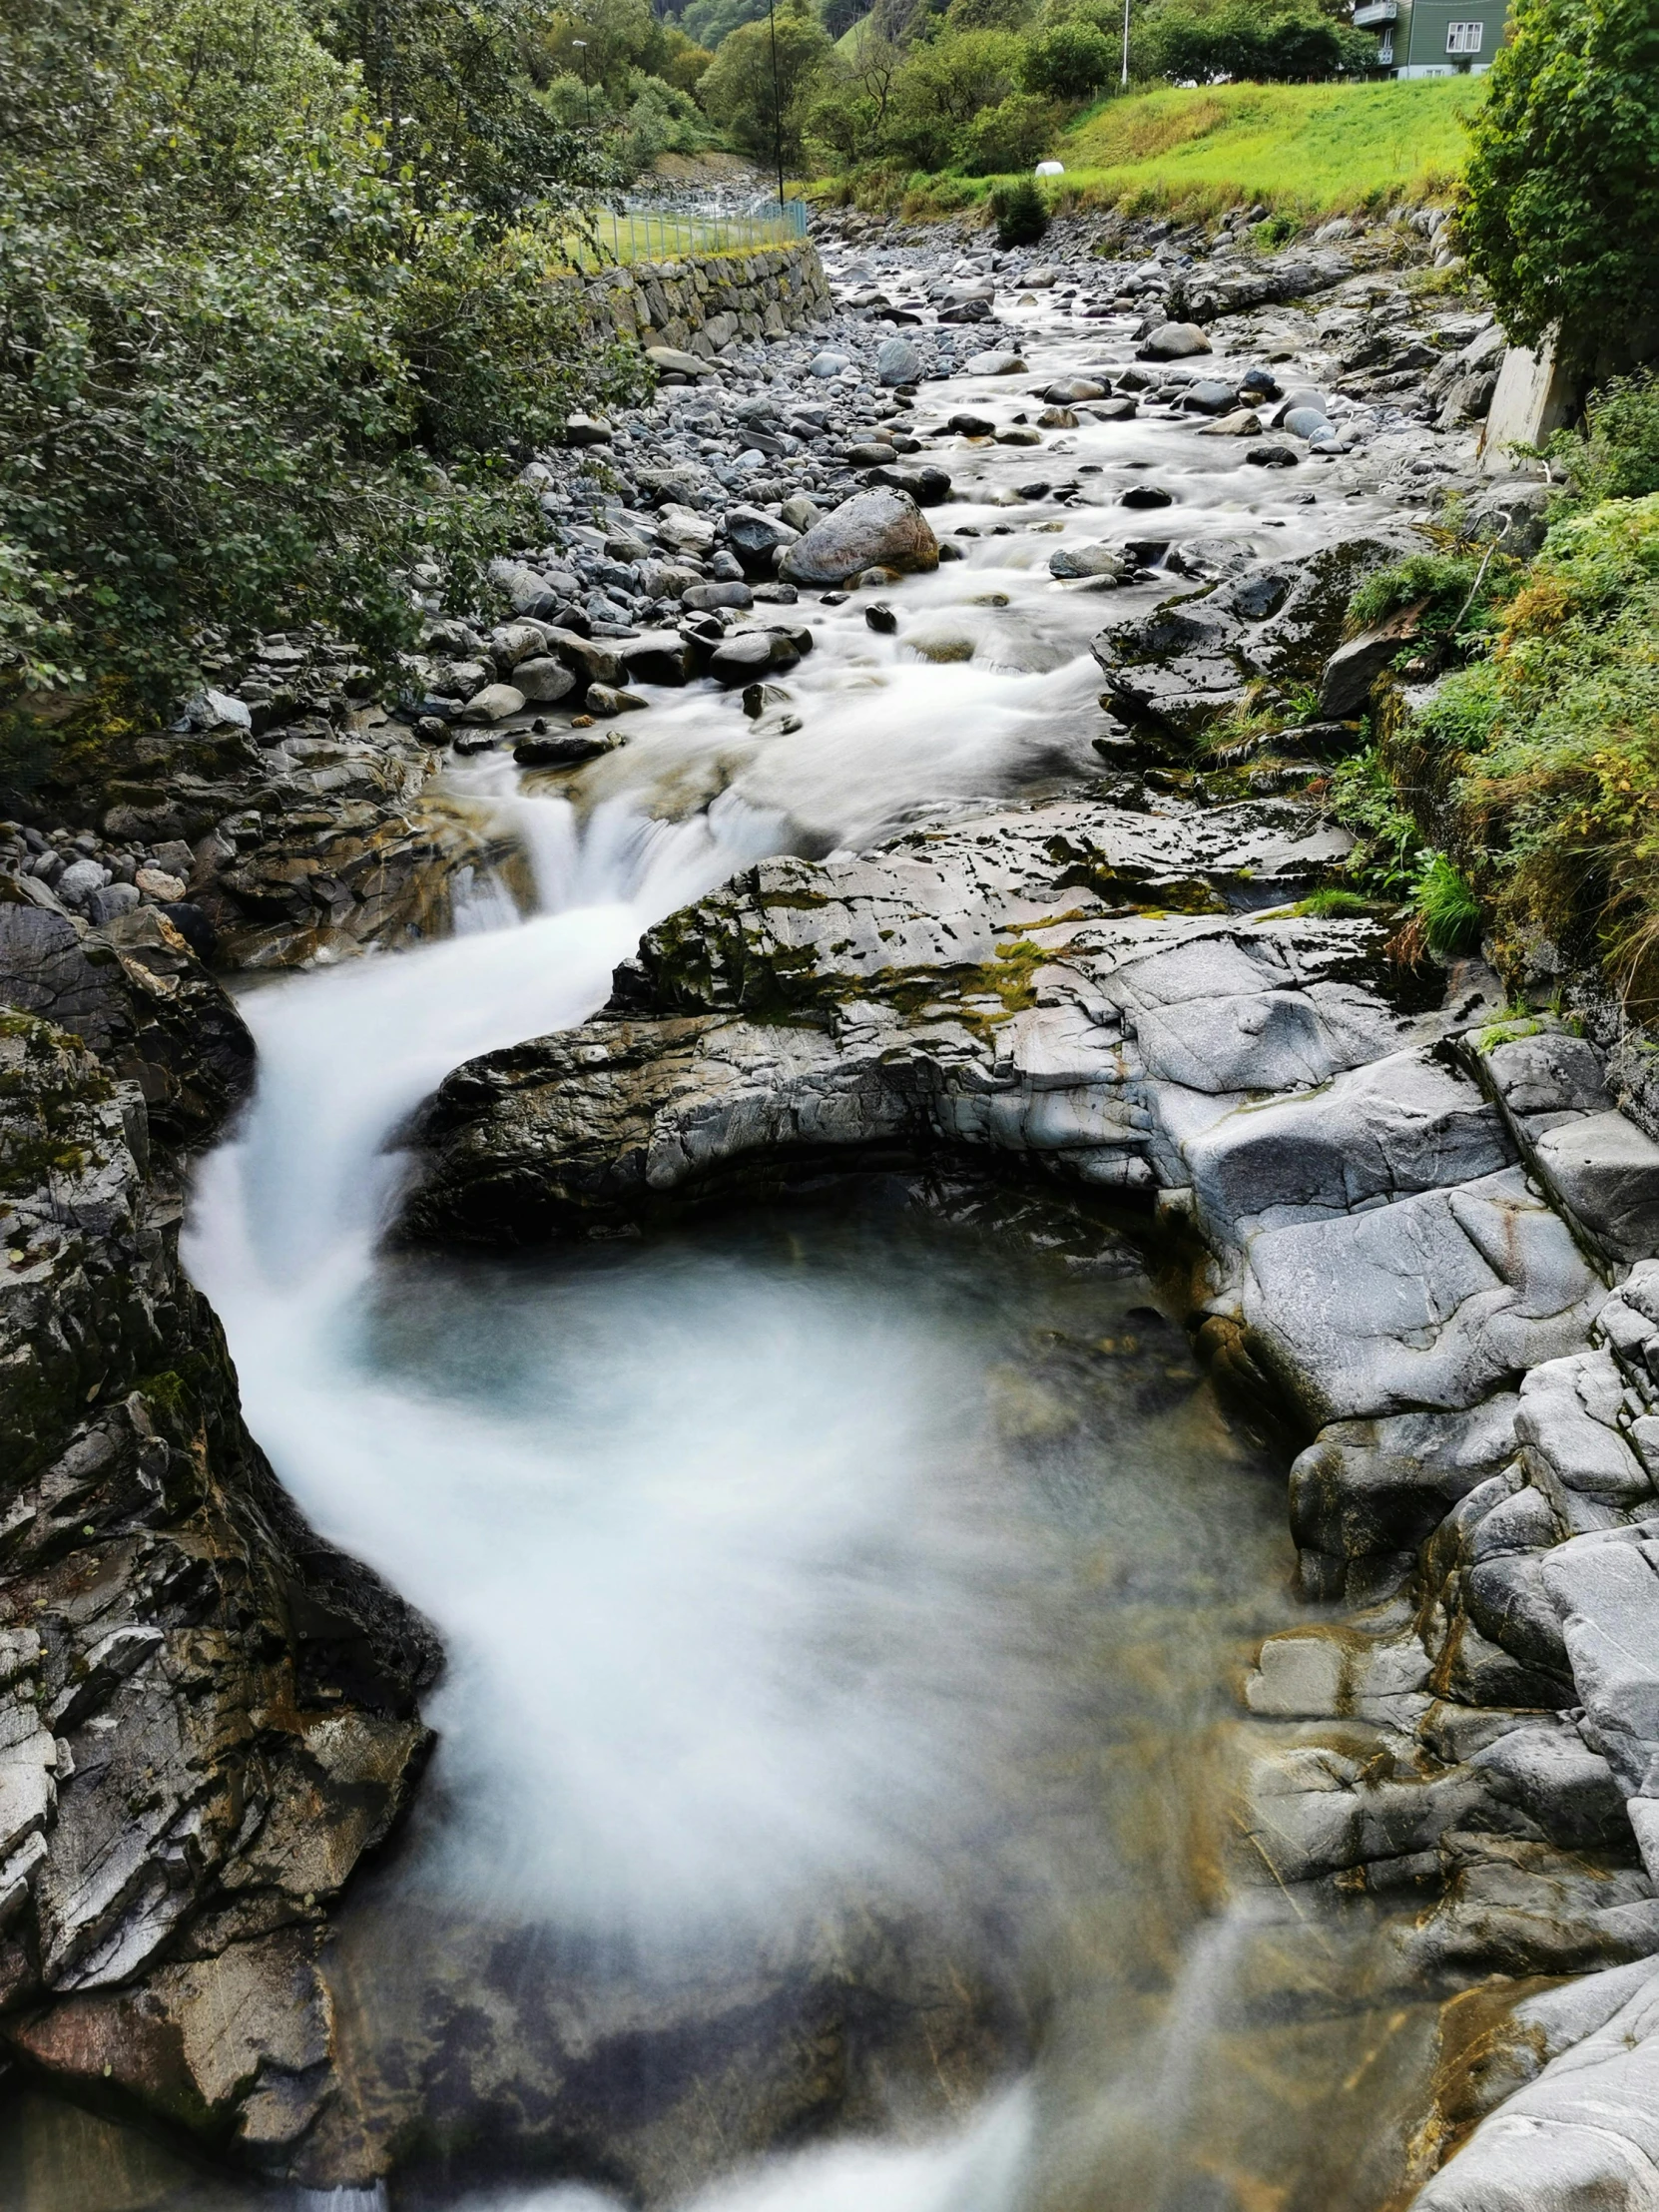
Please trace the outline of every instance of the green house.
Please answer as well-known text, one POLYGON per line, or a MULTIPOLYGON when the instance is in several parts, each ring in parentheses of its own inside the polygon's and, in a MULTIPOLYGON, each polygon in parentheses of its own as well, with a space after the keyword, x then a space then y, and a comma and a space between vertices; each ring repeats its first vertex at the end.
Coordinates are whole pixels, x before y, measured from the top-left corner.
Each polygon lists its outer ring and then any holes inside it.
POLYGON ((1481 72, 1488 68, 1504 32, 1508 0, 1358 0, 1353 17, 1356 28, 1377 32, 1379 73, 1401 79, 1481 72))

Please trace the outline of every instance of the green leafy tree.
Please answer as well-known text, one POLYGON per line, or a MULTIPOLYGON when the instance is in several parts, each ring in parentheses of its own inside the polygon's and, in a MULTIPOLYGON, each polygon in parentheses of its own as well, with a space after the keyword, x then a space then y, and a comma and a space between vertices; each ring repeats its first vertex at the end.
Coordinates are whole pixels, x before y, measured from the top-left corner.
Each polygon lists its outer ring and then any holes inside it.
POLYGON ((857 42, 850 60, 831 53, 816 75, 803 117, 804 138, 815 159, 847 169, 884 152, 893 97, 905 59, 904 50, 869 28, 857 42))
POLYGON ((1271 0, 1263 7, 1251 0, 1151 0, 1134 34, 1134 74, 1203 83, 1226 79, 1264 82, 1317 80, 1344 73, 1359 75, 1375 65, 1376 45, 1368 36, 1334 20, 1313 0, 1271 0))
POLYGON ((950 0, 945 12, 945 25, 950 32, 959 33, 978 31, 1023 31, 1029 23, 1033 10, 1030 0, 950 0))
POLYGON ((803 161, 802 133, 816 79, 832 47, 828 35, 804 0, 780 0, 774 20, 741 25, 723 40, 699 87, 699 99, 711 120, 754 159, 770 166, 780 146, 785 167, 799 170, 803 161))
POLYGON ((1022 69, 1026 91, 1064 100, 1085 100, 1119 74, 1120 53, 1098 27, 1086 21, 1067 21, 1056 25, 1028 45, 1022 69))
MULTIPOLYGON (((538 102, 530 69, 546 13, 534 0, 327 0, 317 13, 319 36, 336 58, 359 65, 366 112, 383 121, 388 152, 423 206, 458 192, 482 215, 503 222, 528 202, 554 200, 605 183, 603 157, 572 139, 538 102)), ((256 80, 260 67, 258 27, 242 35, 249 51, 236 67, 256 80)), ((650 29, 648 0, 592 0, 595 11, 637 9, 650 29)), ((276 0, 273 24, 303 13, 294 0, 276 0)))
POLYGON ((1487 281, 1508 332, 1528 344, 1558 325, 1568 352, 1584 362, 1594 358, 1607 340, 1655 338, 1655 242, 1659 240, 1659 8, 1650 0, 1516 0, 1508 38, 1494 58, 1487 99, 1476 117, 1458 227, 1471 265, 1487 281))
POLYGON ((1019 38, 1003 30, 946 34, 912 49, 895 83, 885 134, 885 149, 912 167, 940 170, 973 158, 971 131, 977 116, 1018 92, 1023 46, 1019 38))
POLYGON ((708 49, 715 52, 733 30, 766 16, 766 0, 691 0, 681 19, 685 31, 708 49))
POLYGON ((969 167, 979 175, 997 175, 1029 169, 1049 151, 1060 125, 1061 111, 1053 101, 1037 93, 1017 92, 977 115, 966 134, 969 167))

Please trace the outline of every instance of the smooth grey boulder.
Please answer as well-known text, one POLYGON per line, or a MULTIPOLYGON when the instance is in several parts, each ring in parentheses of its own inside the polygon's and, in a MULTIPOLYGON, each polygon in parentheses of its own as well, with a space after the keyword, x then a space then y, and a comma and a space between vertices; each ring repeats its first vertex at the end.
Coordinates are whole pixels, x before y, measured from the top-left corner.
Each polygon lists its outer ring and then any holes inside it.
POLYGON ((1103 544, 1059 548, 1049 559, 1049 573, 1058 579, 1067 580, 1106 576, 1121 579, 1129 575, 1133 565, 1120 549, 1103 544))
POLYGON ((901 573, 930 570, 938 565, 938 542, 915 502, 906 492, 881 486, 851 496, 785 550, 778 571, 785 580, 804 585, 837 586, 868 567, 881 566, 901 573))
POLYGON ((1436 1190, 1342 1219, 1262 1233, 1250 1245, 1241 1314, 1255 1351, 1312 1424, 1426 1406, 1453 1409, 1472 1405, 1517 1373, 1578 1348, 1607 1293, 1557 1214, 1529 1191, 1523 1172, 1515 1167, 1447 1191, 1436 1190))
POLYGON ((526 704, 526 694, 514 685, 497 683, 485 686, 466 703, 457 719, 464 723, 485 726, 495 724, 521 712, 526 704))
POLYGON ((1623 1114, 1612 1110, 1565 1121, 1538 1136, 1532 1151, 1535 1169, 1551 1193, 1610 1259, 1627 1263, 1651 1256, 1659 1245, 1659 1144, 1623 1114))
POLYGON ((1615 1105, 1606 1085, 1603 1057, 1588 1039, 1557 1029, 1540 1028, 1536 1033, 1503 1039, 1477 1057, 1476 1068, 1504 1108, 1528 1134, 1537 1135, 1563 1119, 1607 1113, 1615 1105))
POLYGON ((1345 1420, 1327 1425, 1293 1463, 1290 1476, 1291 1526, 1299 1547, 1335 1563, 1326 1585, 1345 1582, 1350 1561, 1395 1556, 1414 1564, 1415 1547, 1436 1527, 1451 1507, 1513 1459, 1516 1393, 1501 1391, 1466 1409, 1449 1412, 1408 1411, 1385 1417, 1345 1420))
POLYGON ((773 516, 754 506, 738 505, 728 510, 724 519, 727 541, 748 574, 767 576, 772 573, 777 555, 803 533, 790 522, 773 516))
MULTIPOLYGON (((1654 2212, 1659 2205, 1659 1974, 1646 1962, 1626 1970, 1638 1985, 1611 2016, 1578 2039, 1576 2018, 1566 2026, 1569 2044, 1476 2129, 1467 2142, 1415 2198, 1413 2212, 1654 2212)), ((1607 1972, 1580 1986, 1582 2002, 1593 2005, 1596 1983, 1613 1983, 1621 1993, 1626 1984, 1607 1972)), ((1553 1997, 1570 2000, 1572 1990, 1552 1993, 1553 1997)))
POLYGON ((629 681, 680 687, 690 681, 698 671, 699 656, 693 645, 677 631, 652 631, 622 642, 629 681))
POLYGON ((514 670, 514 684, 526 702, 540 705, 553 704, 567 697, 575 689, 577 677, 562 660, 550 655, 540 655, 518 663, 514 670))
POLYGON ((918 383, 925 372, 925 363, 919 347, 911 340, 895 336, 884 340, 877 352, 876 367, 878 381, 886 387, 918 383))
POLYGON ((1178 360, 1212 352, 1214 347, 1205 331, 1195 322, 1170 321, 1153 330, 1137 349, 1137 358, 1156 361, 1178 360))
POLYGON ((1185 410, 1216 416, 1225 415, 1238 406, 1239 394, 1236 386, 1218 379, 1204 379, 1191 384, 1182 396, 1180 403, 1185 410))
POLYGON ((699 379, 713 374, 712 364, 698 355, 667 345, 653 345, 645 348, 646 356, 658 370, 699 379))
POLYGON ((1237 1240, 1250 1225, 1267 1230, 1317 1215, 1333 1215, 1493 1174, 1511 1164, 1515 1153, 1498 1115, 1474 1085, 1423 1050, 1393 1054, 1336 1078, 1324 1089, 1229 1115, 1185 1148, 1200 1219, 1218 1235, 1237 1240))
POLYGON ((598 683, 615 686, 623 680, 624 662, 611 644, 586 638, 561 628, 549 627, 547 634, 549 650, 584 683, 598 683))
POLYGON ((709 673, 726 687, 742 687, 771 673, 787 671, 797 665, 801 655, 791 638, 780 630, 753 630, 731 633, 715 649, 710 658, 709 673))
POLYGON ((1603 1525, 1604 1515, 1579 1512, 1579 1498, 1621 1511, 1653 1500, 1652 1476, 1620 1422, 1625 1413, 1625 1385, 1614 1359, 1606 1352, 1585 1350, 1535 1367, 1522 1381, 1516 1418, 1516 1436, 1528 1477, 1550 1500, 1568 1528, 1603 1525))
POLYGON ((1580 1535, 1550 1552, 1543 1562, 1543 1586, 1558 1610, 1574 1686, 1584 1708, 1586 1738, 1605 1755, 1626 1797, 1630 1821, 1649 1873, 1659 1876, 1659 1522, 1652 1521, 1580 1535))

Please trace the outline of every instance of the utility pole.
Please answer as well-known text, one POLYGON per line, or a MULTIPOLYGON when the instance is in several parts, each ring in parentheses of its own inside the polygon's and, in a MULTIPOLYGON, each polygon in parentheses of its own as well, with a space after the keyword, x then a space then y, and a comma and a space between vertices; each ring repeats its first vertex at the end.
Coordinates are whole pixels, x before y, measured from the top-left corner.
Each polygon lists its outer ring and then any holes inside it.
MULTIPOLYGON (((591 88, 586 40, 572 38, 571 45, 582 52, 582 63, 587 127, 591 128, 591 88)), ((1127 0, 1126 1, 1126 22, 1127 20, 1127 0)))
POLYGON ((785 187, 782 141, 782 118, 776 30, 775 0, 768 0, 768 11, 771 54, 771 66, 774 97, 775 152, 781 223, 783 218, 785 187))
POLYGON ((1127 90, 1130 80, 1130 28, 1131 0, 1124 0, 1121 84, 1123 89, 1127 90))

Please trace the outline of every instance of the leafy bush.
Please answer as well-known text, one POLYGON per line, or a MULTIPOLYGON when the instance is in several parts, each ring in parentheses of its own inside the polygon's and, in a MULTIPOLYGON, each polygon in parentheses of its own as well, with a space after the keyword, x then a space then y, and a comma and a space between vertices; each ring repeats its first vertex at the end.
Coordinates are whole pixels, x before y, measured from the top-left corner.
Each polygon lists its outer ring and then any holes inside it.
POLYGON ((1339 763, 1331 779, 1329 802, 1336 817, 1358 839, 1346 869, 1356 885, 1381 897, 1397 899, 1410 893, 1419 870, 1423 838, 1413 814, 1402 803, 1389 771, 1374 747, 1339 763))
POLYGON ((1302 225, 1296 217, 1282 211, 1271 214, 1253 227, 1253 236, 1257 244, 1265 250, 1276 250, 1290 243, 1301 231, 1302 225))
POLYGON ((736 29, 764 19, 767 13, 766 0, 692 0, 680 18, 686 34, 711 51, 716 51, 736 29))
POLYGON ((1085 21, 1062 22, 1028 45, 1023 64, 1023 80, 1028 91, 1066 100, 1082 100, 1112 80, 1118 74, 1119 60, 1117 51, 1097 26, 1085 21))
POLYGON ((1549 443, 1549 457, 1569 474, 1577 496, 1589 501, 1642 497, 1659 491, 1659 376, 1651 372, 1610 380, 1590 398, 1581 428, 1557 433, 1549 443))
POLYGON ((1466 649, 1486 628, 1491 607, 1515 569, 1514 561, 1487 551, 1480 554, 1416 553, 1368 577, 1350 599, 1346 629, 1351 636, 1370 629, 1412 606, 1421 606, 1417 629, 1422 636, 1466 649))
POLYGON ((1458 228, 1471 267, 1486 280, 1510 335, 1531 344, 1557 324, 1570 354, 1593 360, 1607 341, 1623 339, 1653 313, 1653 243, 1659 236, 1659 13, 1649 0, 1516 0, 1489 75, 1487 100, 1476 116, 1458 228))
POLYGON ((1555 525, 1530 572, 1499 609, 1490 657, 1450 677, 1407 734, 1422 772, 1406 763, 1401 780, 1422 820, 1437 817, 1436 838, 1491 907, 1502 940, 1511 945, 1540 930, 1580 957, 1600 957, 1627 995, 1646 1009, 1659 1002, 1659 496, 1613 501, 1555 525))
POLYGON ((982 30, 942 35, 907 52, 893 81, 881 131, 880 151, 903 161, 911 168, 935 171, 973 160, 972 126, 979 115, 1018 92, 1022 43, 1007 31, 982 30))
POLYGON ((996 219, 999 246, 1006 248, 1036 243, 1045 233, 1049 219, 1041 194, 1033 179, 1023 178, 992 195, 992 209, 996 219))

